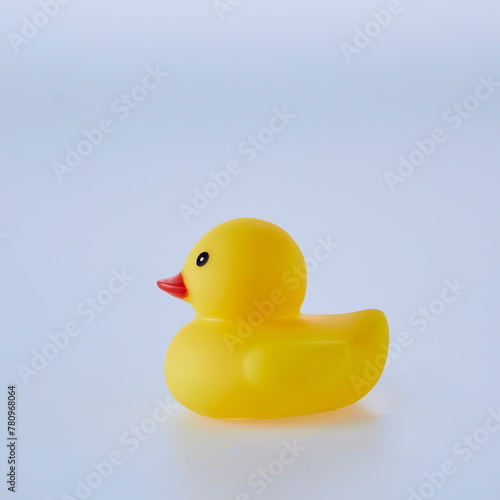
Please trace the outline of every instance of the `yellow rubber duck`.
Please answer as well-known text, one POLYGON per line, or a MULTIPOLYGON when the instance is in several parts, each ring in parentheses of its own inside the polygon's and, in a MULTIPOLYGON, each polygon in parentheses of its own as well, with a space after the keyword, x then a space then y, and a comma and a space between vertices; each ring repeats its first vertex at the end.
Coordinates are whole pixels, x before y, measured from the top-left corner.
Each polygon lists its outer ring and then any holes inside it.
POLYGON ((219 418, 247 419, 297 416, 337 409, 358 401, 372 389, 380 376, 386 361, 389 335, 387 320, 382 312, 374 309, 339 315, 304 315, 299 311, 306 293, 306 279, 297 279, 297 269, 305 269, 306 265, 302 252, 290 235, 274 224, 259 219, 243 218, 225 222, 210 230, 191 250, 181 272, 174 277, 158 281, 161 289, 192 304, 197 317, 177 333, 169 346, 165 363, 166 382, 174 398, 189 409, 202 415, 219 418))

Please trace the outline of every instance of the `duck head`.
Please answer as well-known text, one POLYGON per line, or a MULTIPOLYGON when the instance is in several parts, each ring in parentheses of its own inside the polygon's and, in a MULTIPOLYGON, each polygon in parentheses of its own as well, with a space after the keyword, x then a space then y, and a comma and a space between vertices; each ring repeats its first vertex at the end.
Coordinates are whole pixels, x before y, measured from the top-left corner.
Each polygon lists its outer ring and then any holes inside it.
POLYGON ((241 316, 246 317, 254 311, 260 311, 268 317, 284 317, 298 315, 306 292, 306 279, 298 279, 299 274, 304 276, 306 265, 301 250, 289 234, 274 224, 258 219, 243 218, 227 221, 215 227, 202 237, 189 254, 181 272, 175 276, 157 282, 159 288, 191 304, 199 317, 217 319, 229 319, 241 316))

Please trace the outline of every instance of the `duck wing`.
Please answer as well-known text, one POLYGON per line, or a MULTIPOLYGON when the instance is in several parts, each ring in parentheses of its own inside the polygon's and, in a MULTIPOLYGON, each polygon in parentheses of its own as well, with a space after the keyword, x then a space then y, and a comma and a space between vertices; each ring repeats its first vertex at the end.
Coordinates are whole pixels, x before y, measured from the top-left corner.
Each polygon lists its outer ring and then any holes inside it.
POLYGON ((309 390, 313 387, 320 389, 328 386, 336 379, 342 378, 350 364, 351 353, 348 343, 341 340, 325 340, 309 341, 279 341, 267 343, 263 346, 253 348, 245 356, 243 360, 243 375, 247 382, 269 392, 296 392, 302 387, 309 390))

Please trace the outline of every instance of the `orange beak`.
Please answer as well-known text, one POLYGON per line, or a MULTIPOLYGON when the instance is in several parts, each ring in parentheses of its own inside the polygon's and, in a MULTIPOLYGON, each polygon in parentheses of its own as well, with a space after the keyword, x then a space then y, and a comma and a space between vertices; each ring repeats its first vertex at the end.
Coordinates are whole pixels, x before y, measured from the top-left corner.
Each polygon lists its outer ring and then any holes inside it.
POLYGON ((159 288, 175 297, 180 299, 184 299, 188 295, 188 291, 183 279, 182 273, 175 275, 175 276, 157 281, 157 284, 159 288))

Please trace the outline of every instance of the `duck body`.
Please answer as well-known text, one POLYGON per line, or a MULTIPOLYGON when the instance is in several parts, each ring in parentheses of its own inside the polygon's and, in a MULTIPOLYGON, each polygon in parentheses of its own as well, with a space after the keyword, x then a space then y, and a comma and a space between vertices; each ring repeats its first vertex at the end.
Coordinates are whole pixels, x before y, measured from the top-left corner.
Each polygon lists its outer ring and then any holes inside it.
POLYGON ((271 320, 256 328, 244 339, 237 334, 242 324, 237 322, 195 319, 178 332, 168 349, 165 365, 166 380, 173 397, 185 406, 202 415, 220 418, 270 418, 296 416, 333 410, 355 403, 371 390, 380 376, 387 356, 388 328, 384 313, 377 310, 366 310, 354 313, 334 315, 301 315, 295 318, 271 320))
POLYGON ((389 331, 385 314, 375 309, 336 315, 305 315, 299 310, 306 292, 306 279, 302 279, 291 288, 285 278, 291 269, 306 268, 302 253, 291 237, 276 225, 255 219, 237 219, 218 225, 204 236, 189 254, 181 273, 158 283, 160 288, 190 303, 197 313, 196 318, 177 333, 168 348, 165 363, 165 372, 167 384, 174 398, 191 410, 208 417, 242 419, 288 417, 334 410, 354 403, 366 395, 374 386, 382 373, 387 357, 389 331))

